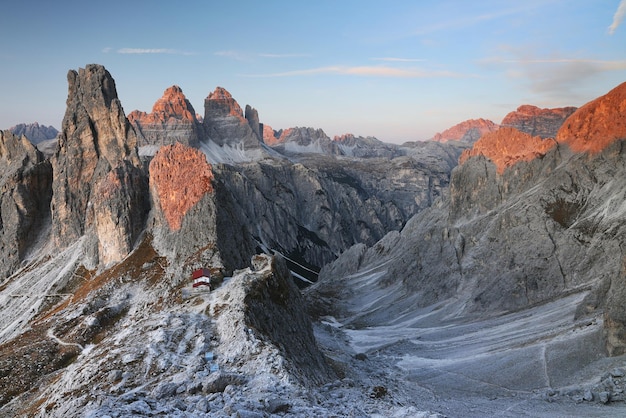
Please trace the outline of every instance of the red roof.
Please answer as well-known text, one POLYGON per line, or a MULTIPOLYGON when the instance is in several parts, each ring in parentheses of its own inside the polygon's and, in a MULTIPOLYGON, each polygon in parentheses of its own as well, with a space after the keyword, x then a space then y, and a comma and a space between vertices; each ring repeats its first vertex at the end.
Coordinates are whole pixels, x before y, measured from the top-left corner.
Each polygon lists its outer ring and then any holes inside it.
POLYGON ((210 273, 209 269, 205 268, 201 268, 193 271, 192 276, 192 280, 194 280, 203 277, 210 278, 210 273))

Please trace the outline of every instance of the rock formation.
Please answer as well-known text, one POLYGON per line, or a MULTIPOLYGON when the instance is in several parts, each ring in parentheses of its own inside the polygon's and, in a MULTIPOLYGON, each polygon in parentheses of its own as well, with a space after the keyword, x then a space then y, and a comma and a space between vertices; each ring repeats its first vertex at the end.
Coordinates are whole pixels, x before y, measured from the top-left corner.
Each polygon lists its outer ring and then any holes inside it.
POLYGON ((460 158, 459 163, 462 164, 469 158, 474 156, 483 155, 496 165, 498 173, 501 174, 507 168, 521 161, 530 161, 534 159, 539 158, 546 154, 552 147, 556 146, 556 142, 551 139, 543 139, 538 136, 533 136, 510 127, 502 127, 496 131, 483 135, 474 145, 471 149, 464 151, 460 158))
POLYGON ((276 145, 279 141, 282 130, 279 132, 275 131, 272 127, 264 123, 263 128, 263 142, 267 145, 272 146, 276 145))
POLYGON ((374 137, 357 137, 349 133, 340 136, 336 136, 333 138, 333 142, 337 143, 342 154, 346 156, 360 158, 392 158, 402 155, 402 151, 396 146, 392 144, 386 144, 374 137))
POLYGON ((476 141, 484 134, 495 131, 500 127, 490 120, 480 118, 478 119, 472 119, 464 121, 435 135, 432 140, 439 142, 456 141, 460 141, 472 143, 476 141))
POLYGON ((331 155, 340 155, 341 152, 338 146, 326 135, 322 129, 299 127, 284 129, 273 146, 273 148, 282 153, 290 154, 307 153, 313 153, 331 155))
POLYGON ((46 224, 50 218, 50 209, 52 170, 50 163, 44 160, 43 156, 29 141, 25 136, 18 137, 9 131, 0 131, 0 188, 1 192, 0 207, 0 278, 4 278, 14 272, 24 258, 28 250, 36 244, 37 239, 45 238, 46 224))
POLYGON ((601 151, 616 140, 626 139, 626 92, 626 83, 623 83, 606 94, 588 103, 576 111, 563 125, 556 136, 558 142, 568 144, 571 149, 576 152, 589 152, 596 153, 601 151))
POLYGON ((56 138, 58 134, 58 130, 52 126, 41 125, 37 122, 30 124, 19 124, 8 129, 15 135, 20 136, 25 135, 32 143, 36 145, 43 141, 50 140, 56 138))
POLYGON ((532 136, 538 136, 542 138, 554 138, 559 129, 565 121, 576 109, 575 107, 568 107, 548 109, 542 109, 532 105, 522 105, 515 111, 511 112, 505 116, 500 125, 504 127, 513 127, 532 136))
MULTIPOLYGON (((254 130, 251 123, 245 118, 242 110, 239 105, 227 90, 221 87, 217 87, 214 92, 210 93, 205 100, 205 112, 203 123, 206 134, 210 140, 221 146, 227 145, 235 148, 239 147, 245 150, 256 149, 260 147, 260 138, 257 134, 258 130, 254 130)), ((251 115, 251 119, 258 120, 258 113, 254 119, 251 115)))
POLYGON ((213 176, 211 165, 207 163, 205 156, 197 149, 186 147, 179 143, 174 145, 166 146, 160 149, 150 163, 150 184, 159 205, 170 228, 175 231, 180 229, 184 217, 191 208, 207 193, 213 192, 212 180, 213 176))
POLYGON ((175 85, 166 89, 162 97, 155 102, 151 113, 142 112, 135 110, 128 115, 129 122, 135 127, 138 138, 138 146, 149 145, 168 145, 177 142, 196 147, 203 137, 202 124, 197 120, 194 108, 184 95, 181 88, 175 85))
POLYGON ((57 245, 62 248, 74 242, 85 233, 92 233, 97 239, 97 248, 93 248, 94 262, 109 263, 120 260, 129 253, 143 228, 147 205, 147 190, 136 148, 136 135, 125 116, 112 77, 101 65, 89 65, 83 69, 68 72, 69 87, 66 111, 57 151, 52 159, 53 173, 52 221, 54 238, 57 245))

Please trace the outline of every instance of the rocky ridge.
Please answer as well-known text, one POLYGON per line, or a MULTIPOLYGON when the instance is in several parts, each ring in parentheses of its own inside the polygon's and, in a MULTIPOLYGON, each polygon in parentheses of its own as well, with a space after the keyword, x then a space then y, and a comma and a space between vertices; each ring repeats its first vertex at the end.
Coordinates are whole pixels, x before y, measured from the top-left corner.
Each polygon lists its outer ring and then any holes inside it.
POLYGON ((576 111, 576 107, 551 108, 553 109, 544 108, 542 109, 536 106, 530 105, 523 105, 518 107, 516 111, 512 111, 505 116, 500 125, 504 127, 512 127, 531 136, 538 136, 543 139, 548 138, 555 138, 558 131, 568 117, 576 111))
POLYGON ((32 143, 36 145, 43 141, 51 140, 56 138, 59 133, 57 129, 52 126, 41 125, 37 122, 29 124, 24 124, 24 123, 16 125, 8 129, 15 135, 20 136, 25 135, 32 143))
POLYGON ((459 141, 474 143, 483 135, 487 133, 496 131, 499 127, 499 125, 489 120, 480 118, 478 119, 472 119, 464 121, 435 135, 430 139, 438 142, 459 141))
POLYGON ((136 110, 128 114, 128 119, 138 134, 138 146, 155 145, 167 145, 177 142, 197 147, 203 136, 202 126, 196 117, 196 113, 192 105, 186 98, 181 88, 175 85, 165 90, 163 96, 155 102, 151 113, 143 112, 136 110))

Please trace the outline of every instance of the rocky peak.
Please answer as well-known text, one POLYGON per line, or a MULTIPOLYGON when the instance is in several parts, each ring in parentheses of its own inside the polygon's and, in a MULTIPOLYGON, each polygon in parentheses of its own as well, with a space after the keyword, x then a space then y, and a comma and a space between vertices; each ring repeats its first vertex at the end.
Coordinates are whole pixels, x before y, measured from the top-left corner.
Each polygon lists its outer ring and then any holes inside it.
POLYGON ((270 126, 266 124, 263 124, 263 141, 266 145, 273 146, 279 143, 282 130, 280 131, 276 131, 270 126))
POLYGON ((473 156, 483 155, 490 160, 496 165, 498 173, 502 173, 506 168, 515 164, 520 161, 529 161, 544 155, 550 149, 557 144, 554 140, 546 139, 545 140, 538 136, 532 136, 528 134, 511 127, 502 127, 494 132, 487 133, 478 140, 471 149, 463 151, 458 163, 462 164, 469 158, 473 156))
POLYGON ((456 141, 460 141, 473 143, 479 139, 483 134, 496 131, 499 127, 498 125, 490 120, 480 118, 478 119, 472 119, 464 121, 435 135, 432 140, 439 142, 456 141))
POLYGON ((205 119, 219 117, 232 116, 240 119, 244 119, 242 110, 238 103, 226 89, 218 86, 213 92, 209 94, 205 100, 205 119))
POLYGON ((626 81, 606 94, 586 104, 571 115, 559 130, 556 136, 558 143, 567 143, 574 152, 599 152, 615 141, 621 139, 626 139, 626 81))
POLYGON ((127 255, 143 226, 146 210, 145 204, 147 192, 137 152, 135 132, 126 118, 121 104, 118 98, 114 80, 103 66, 93 64, 77 71, 68 71, 69 82, 67 105, 57 151, 52 158, 53 170, 52 228, 56 244, 62 248, 74 242, 85 233, 96 238, 96 246, 90 249, 93 263, 118 261, 127 255))
POLYGON ((538 136, 542 138, 554 138, 559 129, 565 121, 576 109, 576 107, 572 107, 554 108, 550 109, 546 108, 542 109, 536 106, 530 105, 521 105, 514 111, 507 114, 501 122, 501 126, 506 126, 513 127, 532 136, 538 136))
POLYGON ((210 93, 205 100, 205 115, 203 121, 204 130, 208 138, 221 147, 227 146, 228 147, 246 150, 258 150, 261 144, 260 129, 258 122, 258 115, 254 109, 250 108, 248 114, 249 119, 244 118, 244 115, 240 106, 226 89, 221 87, 217 87, 214 92, 210 93))
POLYGON ((14 134, 18 136, 25 135, 33 144, 37 144, 43 141, 54 139, 58 134, 58 130, 52 126, 41 125, 37 122, 30 124, 19 124, 8 129, 14 134))
POLYGON ((135 111, 131 112, 128 116, 129 121, 133 122, 137 121, 143 124, 167 123, 170 119, 181 120, 192 122, 197 122, 196 117, 196 113, 193 107, 183 93, 182 89, 178 86, 174 85, 165 90, 163 96, 156 101, 152 109, 152 113, 148 114, 145 112, 135 111))
POLYGON ((170 229, 175 231, 181 228, 183 218, 190 209, 199 202, 205 194, 213 192, 212 182, 213 174, 211 166, 207 161, 205 155, 199 150, 176 143, 177 144, 161 147, 150 163, 150 184, 154 191, 153 195, 158 198, 158 203, 170 229))
POLYGON ((137 132, 139 145, 166 145, 179 142, 189 145, 196 146, 202 137, 202 129, 194 109, 183 93, 182 89, 178 86, 174 85, 165 90, 163 96, 155 102, 151 113, 142 112, 137 110, 130 113, 128 118, 137 132))
POLYGON ((245 110, 245 117, 254 133, 256 134, 259 139, 262 139, 262 133, 263 129, 262 125, 259 121, 259 118, 257 110, 249 105, 246 105, 245 110))

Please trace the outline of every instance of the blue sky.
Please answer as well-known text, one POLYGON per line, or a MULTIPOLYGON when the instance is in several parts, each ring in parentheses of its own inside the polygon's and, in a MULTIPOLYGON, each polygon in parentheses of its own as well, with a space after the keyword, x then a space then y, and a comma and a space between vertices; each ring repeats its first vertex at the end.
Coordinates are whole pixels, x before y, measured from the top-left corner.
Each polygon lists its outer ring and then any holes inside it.
POLYGON ((203 114, 203 99, 219 85, 230 91, 243 108, 247 103, 258 109, 261 121, 277 129, 298 126, 322 128, 330 137, 348 132, 392 142, 427 139, 462 120, 483 117, 499 123, 505 114, 526 103, 542 107, 579 106, 626 81, 626 0, 424 1, 319 0, 315 1, 200 1, 172 2, 142 1, 21 1, 0 6, 0 128, 5 129, 18 123, 38 122, 60 128, 67 96, 67 71, 93 63, 103 64, 112 73, 126 114, 135 109, 148 111, 169 85, 179 85, 198 113, 203 114))

